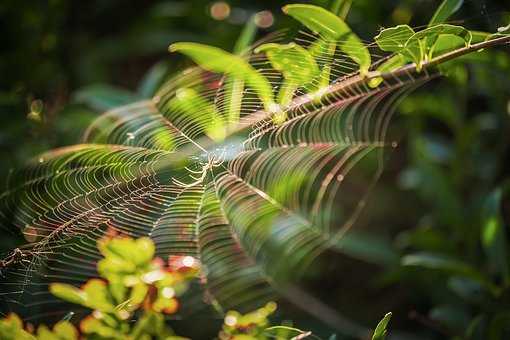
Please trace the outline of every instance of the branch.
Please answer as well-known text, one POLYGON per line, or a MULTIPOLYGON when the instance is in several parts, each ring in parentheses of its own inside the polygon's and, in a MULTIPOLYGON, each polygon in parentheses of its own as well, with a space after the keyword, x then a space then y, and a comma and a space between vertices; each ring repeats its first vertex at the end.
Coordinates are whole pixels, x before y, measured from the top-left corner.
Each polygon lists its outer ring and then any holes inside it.
MULTIPOLYGON (((368 86, 368 82, 375 78, 382 78, 386 80, 394 80, 406 75, 416 74, 419 75, 421 71, 417 71, 417 65, 413 63, 401 67, 393 71, 382 73, 373 70, 363 77, 358 73, 348 76, 343 80, 326 88, 321 99, 328 103, 328 99, 337 97, 342 92, 362 86, 368 86)), ((438 65, 470 53, 486 48, 508 44, 510 43, 510 35, 506 35, 501 37, 471 45, 446 53, 424 62, 421 66, 422 71, 432 68, 438 65)), ((251 114, 235 125, 228 130, 227 137, 235 135, 242 132, 257 123, 269 117, 269 113, 264 110, 260 110, 251 114)), ((287 106, 282 109, 288 111, 304 110, 308 106, 314 103, 316 97, 309 94, 305 94, 297 97, 287 106)), ((177 157, 176 162, 181 161, 192 155, 197 155, 197 150, 196 146, 191 146, 183 148, 179 154, 183 157, 177 157)), ((199 139, 198 144, 207 150, 218 143, 205 136, 199 139)), ((351 97, 345 100, 351 100, 351 97)))

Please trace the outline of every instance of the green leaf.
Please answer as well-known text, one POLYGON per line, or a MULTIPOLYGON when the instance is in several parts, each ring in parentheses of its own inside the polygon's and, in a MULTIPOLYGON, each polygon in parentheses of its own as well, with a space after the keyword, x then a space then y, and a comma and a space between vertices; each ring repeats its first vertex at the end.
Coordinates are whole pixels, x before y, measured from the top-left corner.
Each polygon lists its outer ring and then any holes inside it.
POLYGON ((203 68, 212 72, 223 73, 243 80, 256 91, 257 94, 264 104, 266 110, 272 111, 273 95, 271 86, 266 78, 259 73, 248 63, 241 57, 231 54, 221 49, 214 47, 196 43, 183 42, 173 44, 168 48, 172 52, 179 52, 184 54, 193 59, 199 65, 203 68))
POLYGON ((506 246, 506 236, 505 229, 501 214, 501 204, 502 190, 497 188, 486 200, 483 210, 483 215, 481 235, 482 244, 489 261, 491 271, 496 273, 502 276, 506 283, 510 281, 508 258, 506 246))
POLYGON ((346 54, 360 66, 360 73, 363 75, 367 73, 371 63, 371 57, 367 47, 363 43, 351 30, 347 24, 339 17, 323 8, 318 6, 302 4, 292 4, 283 7, 283 11, 297 20, 314 32, 319 34, 330 40, 339 40, 339 49, 346 54))
MULTIPOLYGON (((399 68, 406 64, 406 59, 400 54, 396 54, 391 57, 385 61, 379 66, 377 67, 376 72, 383 73, 385 73, 390 72, 399 68)), ((374 88, 378 86, 382 83, 383 79, 382 77, 376 77, 369 80, 369 86, 374 88)))
POLYGON ((495 293, 499 290, 493 284, 484 277, 484 275, 468 264, 461 261, 446 256, 423 252, 415 253, 416 254, 407 255, 402 258, 401 263, 404 266, 413 266, 442 271, 451 275, 466 277, 478 282, 488 289, 493 293, 495 293))
POLYGON ((393 27, 382 30, 374 39, 381 50, 391 52, 396 52, 400 51, 405 48, 406 44, 411 37, 416 33, 410 26, 406 25, 399 25, 394 27, 393 27))
POLYGON ((466 45, 470 45, 472 40, 472 36, 471 32, 463 27, 454 25, 444 24, 440 24, 430 27, 418 32, 412 36, 409 40, 418 39, 420 40, 426 38, 427 42, 426 47, 432 47, 440 35, 447 34, 454 35, 460 37, 465 41, 466 45))
POLYGON ((388 324, 392 316, 391 312, 385 315, 378 324, 376 328, 372 337, 372 340, 384 340, 386 337, 388 324))
POLYGON ((5 340, 36 340, 36 337, 32 335, 23 329, 23 323, 19 317, 16 314, 12 313, 7 316, 7 317, 0 319, 0 339, 5 340))
POLYGON ((294 43, 284 44, 269 43, 261 46, 256 49, 254 53, 265 52, 274 69, 280 71, 286 79, 290 80, 299 85, 303 85, 311 81, 314 77, 318 75, 319 71, 317 64, 311 54, 304 48, 294 43))
MULTIPOLYGON (((239 121, 245 84, 244 80, 239 78, 227 77, 225 84, 227 115, 227 124, 235 124, 239 121)), ((235 44, 233 51, 234 55, 242 55, 253 42, 257 31, 256 18, 258 14, 255 14, 248 20, 235 44)))
MULTIPOLYGON (((457 36, 463 39, 466 45, 470 44, 472 40, 472 36, 471 32, 460 26, 449 25, 445 24, 439 24, 418 32, 414 34, 414 30, 407 25, 401 25, 383 30, 380 34, 375 37, 375 41, 383 51, 400 53, 403 57, 416 63, 419 70, 421 64, 424 60, 427 52, 431 55, 434 50, 438 50, 435 46, 438 39, 444 35, 452 35, 457 36)), ((445 49, 444 39, 439 49, 445 49)))
POLYGON ((70 322, 66 321, 60 321, 55 325, 53 329, 54 333, 58 336, 58 339, 67 340, 71 340, 78 339, 78 333, 76 329, 70 322))
POLYGON ((233 54, 237 55, 241 55, 253 42, 256 34, 258 26, 256 24, 256 20, 257 14, 251 16, 245 25, 238 39, 237 40, 233 50, 233 54))
POLYGON ((95 110, 100 111, 106 111, 117 107, 135 102, 141 99, 139 96, 127 90, 117 87, 105 84, 96 84, 84 87, 78 90, 73 96, 75 101, 85 104, 95 110))
MULTIPOLYGON (((183 113, 195 123, 207 135, 212 139, 216 141, 220 141, 224 139, 226 135, 226 127, 223 118, 217 110, 216 107, 203 97, 196 91, 190 88, 182 88, 177 91, 176 96, 169 101, 167 105, 172 110, 183 113)), ((239 92, 238 95, 242 95, 239 92)))
POLYGON ((89 303, 87 294, 81 290, 69 284, 54 283, 50 285, 49 289, 51 293, 59 298, 72 303, 84 306, 88 306, 89 303))
POLYGON ((428 27, 438 24, 446 22, 450 16, 457 12, 462 5, 464 0, 444 0, 438 8, 429 23, 428 27))
POLYGON ((344 254, 345 254, 353 258, 380 265, 391 265, 398 264, 399 256, 391 245, 390 241, 379 237, 363 233, 352 231, 346 235, 333 246, 344 254))
POLYGON ((319 74, 319 69, 312 55, 304 48, 294 43, 284 44, 269 43, 261 46, 256 49, 254 53, 265 52, 273 68, 281 72, 285 80, 281 87, 279 98, 279 103, 285 105, 291 100, 294 93, 298 87, 310 82, 319 74))
POLYGON ((336 15, 345 20, 347 16, 352 4, 352 0, 333 0, 331 7, 331 12, 335 13, 336 15))
POLYGON ((60 321, 53 327, 53 331, 50 330, 44 325, 39 326, 37 333, 37 340, 74 340, 78 339, 78 332, 76 328, 69 322, 65 321, 60 321))
POLYGON ((169 69, 168 64, 163 62, 159 62, 149 69, 149 70, 144 76, 137 90, 137 92, 141 98, 149 98, 153 96, 156 92, 159 87, 163 82, 167 74, 169 69))
POLYGON ((82 288, 83 293, 86 293, 87 307, 104 312, 112 312, 115 310, 115 306, 113 302, 110 297, 108 287, 105 281, 98 279, 90 279, 82 288))

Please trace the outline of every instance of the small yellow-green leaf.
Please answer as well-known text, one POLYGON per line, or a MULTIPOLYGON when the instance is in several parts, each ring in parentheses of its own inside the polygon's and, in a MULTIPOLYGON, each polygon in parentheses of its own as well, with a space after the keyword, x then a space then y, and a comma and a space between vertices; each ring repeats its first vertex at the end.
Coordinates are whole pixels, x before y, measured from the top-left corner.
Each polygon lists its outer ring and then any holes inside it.
POLYGON ((70 322, 66 321, 60 321, 55 325, 53 329, 55 334, 59 336, 59 339, 66 340, 73 340, 78 338, 78 333, 75 327, 70 322))
POLYGON ((459 10, 463 3, 463 0, 444 0, 438 8, 429 23, 429 27, 434 26, 432 25, 443 23, 447 21, 449 17, 459 10))
POLYGON ((89 300, 88 302, 87 294, 81 290, 69 284, 54 283, 50 285, 49 289, 52 294, 59 298, 72 303, 84 306, 88 306, 89 300))
POLYGON ((106 282, 99 279, 91 279, 82 287, 82 291, 86 294, 87 303, 87 307, 95 309, 101 311, 106 312, 110 312, 114 310, 115 306, 110 296, 106 282))
POLYGON ((173 44, 168 48, 172 52, 179 52, 186 55, 192 59, 203 68, 212 72, 227 74, 235 78, 243 79, 248 85, 253 88, 264 104, 266 110, 270 110, 270 108, 273 103, 273 95, 271 86, 267 79, 263 76, 241 57, 227 52, 221 49, 214 47, 196 43, 183 42, 173 44))
POLYGON ((372 337, 372 340, 384 340, 386 337, 388 324, 392 316, 391 312, 385 315, 380 321, 377 326, 372 337))
POLYGON ((283 7, 283 11, 297 20, 314 32, 319 34, 327 39, 334 40, 338 40, 340 50, 346 54, 360 66, 360 73, 363 75, 367 73, 371 63, 371 57, 367 47, 341 18, 321 7, 312 5, 302 4, 292 4, 283 7))

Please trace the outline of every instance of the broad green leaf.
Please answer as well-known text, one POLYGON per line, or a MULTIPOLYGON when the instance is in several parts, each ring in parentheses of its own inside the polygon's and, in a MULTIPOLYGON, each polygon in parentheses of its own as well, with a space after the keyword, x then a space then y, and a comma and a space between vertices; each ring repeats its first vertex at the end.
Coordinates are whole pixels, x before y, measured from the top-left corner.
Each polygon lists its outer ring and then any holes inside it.
POLYGON ((391 312, 385 315, 378 324, 376 328, 372 337, 372 340, 384 340, 386 337, 388 324, 392 316, 391 312))
POLYGON ((414 34, 409 40, 418 39, 420 40, 426 38, 427 40, 427 47, 429 48, 434 45, 437 39, 440 35, 447 34, 454 35, 460 37, 465 41, 466 45, 470 45, 472 40, 472 36, 471 32, 463 27, 454 25, 444 24, 440 24, 425 29, 414 34))
POLYGON ((482 244, 489 261, 491 271, 500 274, 507 283, 510 280, 508 258, 506 246, 506 238, 505 227, 501 215, 501 203, 502 191, 499 189, 493 192, 486 200, 483 211, 483 215, 481 235, 482 244))
POLYGON ((459 10, 463 3, 463 0, 444 0, 438 8, 430 21, 428 25, 430 27, 447 21, 449 17, 459 10))
POLYGON ((314 32, 319 34, 328 39, 333 40, 339 40, 339 49, 356 62, 360 67, 360 73, 363 75, 367 73, 371 63, 371 57, 367 47, 363 43, 357 36, 341 18, 321 7, 303 4, 291 4, 283 7, 283 11, 297 20, 314 32))
MULTIPOLYGON (((383 51, 394 52, 398 53, 406 59, 415 62, 419 68, 424 57, 424 44, 416 34, 412 28, 407 25, 398 25, 398 26, 381 31, 381 33, 375 37, 375 40, 378 45, 383 51)), ((373 82, 377 84, 377 81, 373 82)))
POLYGON ((221 49, 214 47, 196 43, 188 43, 184 42, 172 44, 168 49, 172 52, 179 52, 184 54, 193 59, 199 65, 203 68, 212 72, 223 73, 243 80, 256 91, 257 94, 264 104, 266 110, 272 111, 273 95, 271 86, 266 78, 259 73, 248 63, 241 57, 229 53, 221 49))
POLYGON ((411 37, 416 33, 410 26, 406 25, 399 25, 394 27, 393 27, 382 30, 374 39, 381 50, 391 52, 397 52, 405 48, 406 44, 411 37))
POLYGON ((443 34, 437 38, 435 44, 431 47, 430 54, 432 58, 457 49, 465 46, 465 40, 460 37, 455 35, 449 34, 443 34))

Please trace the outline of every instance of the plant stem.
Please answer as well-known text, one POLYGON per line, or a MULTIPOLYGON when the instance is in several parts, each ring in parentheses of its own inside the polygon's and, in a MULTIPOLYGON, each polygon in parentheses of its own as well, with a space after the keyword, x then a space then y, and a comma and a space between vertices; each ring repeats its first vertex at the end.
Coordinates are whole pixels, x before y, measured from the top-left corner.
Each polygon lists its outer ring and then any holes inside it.
MULTIPOLYGON (((327 102, 327 99, 337 96, 342 92, 345 92, 350 89, 355 89, 368 84, 369 81, 375 78, 382 78, 386 80, 398 79, 399 77, 412 74, 418 74, 417 65, 413 63, 404 66, 393 71, 381 73, 376 71, 370 71, 363 77, 358 73, 351 74, 339 83, 331 85, 324 91, 323 99, 327 102)), ((501 37, 471 45, 449 52, 427 61, 423 62, 421 66, 421 71, 428 69, 456 58, 486 48, 508 44, 510 43, 510 35, 506 35, 501 37)), ((269 117, 269 113, 264 110, 260 110, 251 114, 238 123, 228 128, 226 138, 233 135, 240 133, 257 123, 269 117)), ((316 98, 308 94, 295 97, 290 104, 283 108, 284 111, 292 111, 304 109, 309 105, 313 104, 316 98)), ((179 161, 197 153, 198 150, 196 146, 181 149, 180 156, 176 161, 179 161)), ((218 144, 207 137, 202 137, 197 144, 206 149, 218 144)), ((348 97, 346 100, 352 99, 348 97)))

